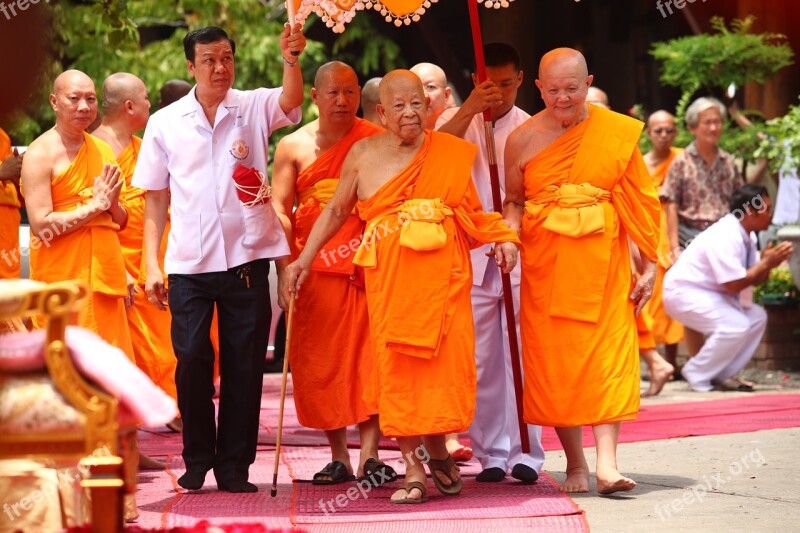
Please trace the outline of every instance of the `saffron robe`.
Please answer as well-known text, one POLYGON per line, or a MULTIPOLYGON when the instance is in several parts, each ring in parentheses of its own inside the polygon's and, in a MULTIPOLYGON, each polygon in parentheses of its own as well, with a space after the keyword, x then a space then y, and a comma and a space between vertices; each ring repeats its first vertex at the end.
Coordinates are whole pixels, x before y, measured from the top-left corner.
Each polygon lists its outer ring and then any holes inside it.
MULTIPOLYGON (((20 250, 19 246, 20 204, 16 187, 11 181, 0 181, 0 249, 2 253, 0 257, 0 279, 15 279, 20 277, 20 250)), ((4 131, 0 128, 0 163, 13 154, 10 139, 4 131)))
MULTIPOLYGON (((126 227, 118 233, 127 272, 136 280, 139 292, 135 294, 133 304, 127 311, 127 316, 136 364, 151 380, 173 399, 177 399, 175 380, 175 372, 177 360, 173 350, 171 338, 171 316, 169 312, 159 310, 149 302, 144 291, 146 276, 143 234, 146 190, 130 186, 142 139, 134 136, 128 146, 117 155, 117 161, 126 185, 124 203, 128 213, 128 219, 126 227)), ((166 249, 166 239, 162 239, 161 248, 159 252, 159 265, 163 272, 163 261, 166 249)), ((170 231, 167 225, 165 236, 170 231)))
POLYGON ((371 334, 375 352, 372 376, 366 398, 377 405, 382 433, 395 437, 442 434, 466 431, 475 415, 476 375, 471 298, 472 274, 469 247, 492 242, 519 242, 516 233, 503 223, 499 213, 484 213, 471 178, 471 166, 477 150, 475 145, 441 132, 426 131, 424 142, 409 165, 383 185, 368 200, 358 200, 359 215, 367 222, 366 235, 353 262, 364 267, 371 334))
POLYGON ((639 361, 634 306, 629 297, 632 287, 628 234, 644 255, 655 262, 659 231, 659 203, 656 190, 637 146, 643 123, 592 105, 587 119, 566 132, 526 164, 524 171, 526 205, 522 225, 521 329, 524 371, 524 418, 527 423, 561 427, 606 423, 636 418, 639 405, 639 361))
MULTIPOLYGON (((75 280, 84 283, 89 292, 79 312, 78 325, 93 331, 106 341, 124 351, 133 362, 134 358, 123 300, 127 293, 125 266, 118 236, 119 226, 112 219, 110 213, 104 211, 76 230, 62 235, 60 226, 56 224, 42 231, 44 240, 32 234, 30 246, 30 261, 31 279, 49 283, 68 280, 75 280)), ((54 212, 68 212, 76 209, 92 196, 94 178, 101 174, 104 163, 117 164, 112 149, 104 142, 84 132, 84 142, 69 166, 51 180, 51 198, 54 212)))
MULTIPOLYGON (((673 257, 670 250, 667 232, 666 212, 662 209, 661 218, 661 232, 658 249, 657 275, 651 300, 645 306, 644 310, 653 320, 651 331, 656 343, 661 344, 676 344, 683 339, 683 325, 669 316, 663 308, 663 283, 666 270, 671 264, 669 257, 673 257)), ((669 155, 651 174, 655 187, 659 188, 665 179, 670 165, 676 156, 681 153, 682 149, 671 147, 669 155)))
MULTIPOLYGON (((360 243, 364 225, 356 214, 351 214, 345 224, 323 248, 316 259, 296 301, 292 328, 293 332, 289 354, 298 420, 303 426, 324 430, 334 430, 365 421, 377 412, 377 408, 363 399, 364 388, 371 375, 372 357, 366 296, 363 285, 357 283, 352 257, 360 243)), ((345 157, 355 142, 384 130, 358 117, 351 130, 298 175, 296 184, 297 208, 292 217, 293 235, 293 259, 302 251, 313 226, 337 186, 345 157)))

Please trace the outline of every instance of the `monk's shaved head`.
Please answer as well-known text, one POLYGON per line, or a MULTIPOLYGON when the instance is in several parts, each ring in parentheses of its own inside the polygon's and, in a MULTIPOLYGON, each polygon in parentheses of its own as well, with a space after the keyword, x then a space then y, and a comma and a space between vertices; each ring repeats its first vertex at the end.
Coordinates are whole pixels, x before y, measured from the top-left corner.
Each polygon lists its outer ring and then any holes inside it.
POLYGON ((53 94, 59 94, 69 90, 77 85, 83 89, 87 89, 90 85, 93 91, 94 89, 94 83, 90 77, 84 73, 78 70, 67 70, 61 74, 55 79, 53 87, 53 94))
POLYGON ((551 75, 566 69, 572 71, 577 75, 583 77, 588 77, 588 69, 586 61, 582 53, 574 49, 568 48, 557 48, 545 54, 542 58, 539 65, 539 79, 544 79, 551 75))
POLYGON ((424 99, 424 91, 419 77, 409 70, 398 69, 390 72, 382 78, 379 88, 379 98, 382 105, 387 106, 391 104, 391 100, 397 92, 409 90, 415 91, 418 95, 424 99))
POLYGON ((601 89, 596 87, 589 87, 587 94, 586 101, 587 103, 591 103, 605 108, 610 109, 609 99, 607 93, 601 89))
POLYGON ((650 114, 647 119, 646 124, 649 129, 653 123, 658 122, 672 122, 674 126, 675 119, 674 115, 669 112, 665 110, 659 110, 650 114))
POLYGON ((161 88, 160 93, 159 108, 162 108, 178 100, 189 93, 192 88, 191 84, 184 80, 173 79, 166 82, 161 88))
POLYGON ((146 88, 143 81, 133 74, 121 72, 113 74, 106 78, 102 87, 103 103, 102 101, 103 109, 105 114, 114 114, 121 110, 125 101, 137 99, 141 94, 143 90, 146 94, 146 88))
POLYGON ((430 63, 424 62, 415 65, 409 70, 417 75, 425 82, 427 77, 428 78, 435 80, 437 85, 444 87, 447 85, 447 79, 444 70, 437 65, 430 63))
POLYGON ((320 88, 325 83, 325 79, 330 75, 335 74, 350 73, 357 83, 358 77, 355 71, 351 66, 339 61, 332 61, 327 63, 326 63, 319 67, 316 73, 314 81, 314 88, 320 88))

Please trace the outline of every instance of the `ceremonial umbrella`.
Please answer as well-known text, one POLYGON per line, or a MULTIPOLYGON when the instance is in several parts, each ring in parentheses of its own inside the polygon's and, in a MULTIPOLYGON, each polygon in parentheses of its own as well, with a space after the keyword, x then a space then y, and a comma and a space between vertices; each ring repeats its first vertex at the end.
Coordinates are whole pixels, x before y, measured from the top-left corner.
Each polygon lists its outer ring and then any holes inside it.
MULTIPOLYGON (((336 33, 345 32, 345 25, 351 21, 357 12, 372 9, 379 12, 387 21, 398 27, 418 21, 435 0, 288 0, 287 8, 290 20, 295 17, 297 22, 303 22, 310 13, 316 13, 329 28, 336 33)), ((513 0, 464 0, 468 5, 475 57, 476 71, 479 83, 487 79, 484 59, 482 38, 478 13, 478 4, 482 3, 485 7, 497 9, 508 6, 513 0)), ((523 453, 530 453, 528 432, 523 419, 522 406, 522 379, 516 327, 507 327, 510 349, 518 420, 523 453)), ((494 212, 502 213, 502 205, 493 127, 490 109, 483 112, 493 201, 494 212)), ((509 274, 502 274, 502 281, 507 324, 511 325, 516 324, 509 274)))

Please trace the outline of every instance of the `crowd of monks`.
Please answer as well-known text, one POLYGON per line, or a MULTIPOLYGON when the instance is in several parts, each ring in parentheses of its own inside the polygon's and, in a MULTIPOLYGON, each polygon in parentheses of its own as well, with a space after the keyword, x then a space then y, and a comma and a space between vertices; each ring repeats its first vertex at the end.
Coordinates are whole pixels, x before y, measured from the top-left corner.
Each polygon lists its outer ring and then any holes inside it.
MULTIPOLYGON (((597 491, 603 493, 631 490, 636 484, 617 470, 616 447, 620 421, 636 418, 639 406, 639 349, 636 320, 654 293, 662 225, 656 186, 669 163, 670 148, 658 147, 657 157, 643 158, 637 145, 644 123, 586 102, 592 80, 583 55, 565 47, 543 55, 535 82, 546 105, 541 113, 523 117, 503 138, 503 213, 496 212, 482 199, 473 177, 473 161, 484 148, 462 138, 476 113, 491 108, 496 122, 514 106, 507 85, 490 81, 479 84, 449 124, 433 129, 446 106, 444 84, 426 81, 423 71, 395 70, 361 88, 355 70, 337 61, 319 67, 309 96, 320 116, 282 139, 275 150, 271 203, 291 253, 276 259, 280 305, 287 310, 294 299, 290 359, 298 417, 302 425, 326 432, 333 460, 313 478, 320 485, 361 478, 377 485, 395 480, 397 473, 377 457, 380 434, 397 439, 405 461, 405 483, 390 497, 395 504, 427 501, 426 465, 439 492, 456 496, 463 487, 447 436, 470 429, 483 378, 476 364, 473 313, 473 260, 469 251, 487 243, 488 269, 511 274, 519 262, 519 325, 524 373, 524 419, 528 424, 555 426, 569 459, 562 491, 583 492, 589 490, 589 469, 582 451, 581 426, 592 425, 597 443, 597 491), (346 428, 358 424, 362 449, 357 467, 349 461, 346 428), (427 94, 441 87, 441 98, 427 94)), ((97 124, 98 104, 93 79, 74 69, 57 77, 49 100, 56 114, 56 125, 31 144, 22 162, 21 188, 31 225, 31 278, 44 281, 83 280, 90 292, 78 322, 126 352, 158 385, 178 400, 169 313, 148 284, 144 230, 149 221, 145 208, 151 192, 130 185, 143 140, 135 135, 149 122, 148 88, 133 74, 117 73, 102 82, 102 120, 97 124)), ((4 181, 0 194, 0 222, 4 239, 19 223, 17 184, 4 181)), ((161 105, 194 95, 189 84, 172 82, 163 88, 161 105)), ((512 477, 533 483, 542 462, 519 469, 512 461, 512 477)), ((158 256, 162 271, 170 231, 167 226, 158 256)), ((0 135, 0 159, 10 156, 7 138, 0 135)), ((288 70, 300 59, 282 48, 288 70)), ((655 367, 658 389, 669 376, 655 367)), ((518 88, 523 76, 517 65, 511 80, 518 88)), ((659 337, 675 340, 675 333, 660 330, 659 337)), ((651 314, 659 316, 659 303, 650 303, 651 314)))

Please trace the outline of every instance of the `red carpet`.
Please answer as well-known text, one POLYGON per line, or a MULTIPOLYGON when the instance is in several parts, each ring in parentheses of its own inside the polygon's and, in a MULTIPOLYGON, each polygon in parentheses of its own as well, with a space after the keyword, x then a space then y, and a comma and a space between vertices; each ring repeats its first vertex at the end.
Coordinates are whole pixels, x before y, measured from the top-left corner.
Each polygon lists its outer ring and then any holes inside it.
MULTIPOLYGON (((681 403, 650 405, 643 405, 640 410, 638 419, 621 423, 619 443, 656 440, 685 437, 738 433, 781 428, 800 427, 800 394, 773 394, 765 395, 739 396, 735 398, 681 403)), ((553 428, 543 428, 543 446, 546 451, 561 449, 561 445, 553 428)), ((591 427, 583 427, 584 446, 594 446, 594 440, 591 427)))

